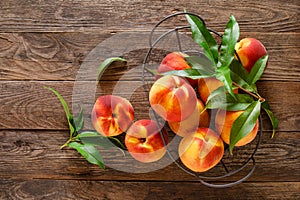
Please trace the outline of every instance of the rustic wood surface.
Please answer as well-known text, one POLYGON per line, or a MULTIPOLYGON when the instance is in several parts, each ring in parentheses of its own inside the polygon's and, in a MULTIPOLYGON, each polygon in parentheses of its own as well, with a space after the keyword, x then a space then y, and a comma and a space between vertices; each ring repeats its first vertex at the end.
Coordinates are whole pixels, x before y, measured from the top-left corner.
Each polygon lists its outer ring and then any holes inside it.
MULTIPOLYGON (((232 0, 226 1, 209 0, 205 1, 167 1, 124 0, 104 1, 78 0, 56 1, 2 0, 0 4, 0 185, 0 199, 152 199, 293 199, 300 199, 300 152, 299 148, 300 138, 300 27, 299 17, 300 5, 298 0, 236 1, 232 0), (66 100, 68 104, 72 104, 73 88, 78 85, 88 90, 90 85, 94 84, 95 69, 91 68, 84 74, 78 73, 84 63, 94 65, 98 60, 89 59, 89 54, 97 45, 118 34, 129 32, 145 34, 161 19, 167 15, 184 9, 197 13, 203 17, 209 27, 219 31, 223 31, 230 13, 235 16, 241 28, 241 37, 256 37, 264 43, 270 56, 267 69, 257 85, 260 92, 269 102, 280 122, 277 134, 271 139, 271 126, 265 114, 263 114, 263 133, 260 146, 255 156, 257 165, 251 177, 241 184, 225 189, 214 189, 203 185, 195 178, 179 169, 174 163, 159 170, 147 173, 128 173, 109 167, 104 171, 88 163, 75 151, 70 149, 60 150, 60 146, 68 139, 68 125, 62 108, 56 97, 42 86, 50 86, 58 90, 66 100)), ((96 96, 113 92, 114 87, 121 77, 124 85, 140 84, 141 71, 139 68, 146 52, 147 46, 140 50, 134 50, 121 56, 128 59, 128 64, 116 63, 102 77, 100 86, 96 88, 96 96), (125 76, 125 73, 134 68, 139 69, 125 76)), ((124 166, 129 162, 116 152, 112 155, 108 150, 102 150, 105 158, 115 166, 124 166)), ((131 98, 137 113, 142 113, 147 105, 143 95, 136 95, 137 89, 131 98)), ((245 148, 238 151, 238 155, 230 160, 230 167, 234 168, 242 162, 249 149, 245 148)), ((244 174, 214 182, 221 185, 236 180, 244 174)), ((125 97, 132 93, 132 88, 128 87, 117 93, 125 97)), ((91 109, 93 102, 85 102, 85 96, 78 94, 79 100, 84 102, 87 109, 91 109)), ((86 111, 86 127, 91 129, 89 111, 86 111)), ((212 173, 217 173, 222 169, 217 167, 212 173)), ((138 169, 146 166, 135 165, 138 169)), ((174 26, 171 22, 166 28, 174 26)), ((144 40, 139 45, 144 46, 144 40)), ((253 149, 251 145, 247 148, 253 149)))

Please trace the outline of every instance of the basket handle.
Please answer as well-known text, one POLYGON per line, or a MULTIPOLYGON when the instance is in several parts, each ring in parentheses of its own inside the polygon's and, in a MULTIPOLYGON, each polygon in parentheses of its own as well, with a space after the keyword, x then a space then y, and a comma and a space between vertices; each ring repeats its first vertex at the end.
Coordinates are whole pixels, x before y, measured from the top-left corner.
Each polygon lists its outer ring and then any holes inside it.
MULTIPOLYGON (((254 157, 251 158, 252 162, 252 167, 250 171, 249 171, 247 175, 246 175, 242 178, 236 181, 230 183, 224 184, 215 184, 209 183, 205 181, 202 179, 199 180, 202 184, 208 186, 208 187, 217 188, 224 188, 231 187, 235 185, 237 185, 241 183, 250 177, 255 170, 256 166, 256 163, 254 157)), ((247 164, 248 165, 250 162, 247 163, 247 164)))

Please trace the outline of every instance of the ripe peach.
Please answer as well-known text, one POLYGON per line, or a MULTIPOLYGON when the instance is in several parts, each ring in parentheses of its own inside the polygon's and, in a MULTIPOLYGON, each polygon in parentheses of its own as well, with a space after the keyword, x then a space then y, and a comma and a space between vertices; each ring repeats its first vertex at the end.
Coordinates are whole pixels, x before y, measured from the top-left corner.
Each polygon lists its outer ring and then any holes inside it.
MULTIPOLYGON (((213 77, 208 77, 210 78, 202 78, 198 79, 198 92, 202 101, 206 104, 209 96, 213 91, 222 86, 223 86, 223 83, 219 80, 213 77)), ((234 93, 238 93, 238 88, 237 88, 233 90, 234 93)))
POLYGON ((172 76, 168 75, 169 76, 164 76, 155 81, 150 90, 149 94, 149 98, 150 104, 154 111, 164 119, 171 122, 178 122, 186 119, 193 113, 196 106, 197 99, 196 94, 194 90, 191 85, 182 78, 176 76, 172 76))
POLYGON ((209 78, 200 78, 198 81, 198 90, 200 97, 204 103, 206 103, 209 96, 213 91, 222 86, 223 86, 223 83, 219 80, 215 78, 211 77, 209 78))
POLYGON ((182 162, 185 166, 193 171, 198 172, 202 172, 206 171, 210 169, 219 163, 223 156, 224 152, 224 145, 220 135, 215 132, 211 129, 207 128, 198 128, 196 132, 183 138, 180 143, 178 149, 180 158, 182 162))
POLYGON ((134 118, 134 110, 130 102, 124 98, 118 96, 110 95, 106 95, 104 96, 100 96, 96 101, 93 108, 92 113, 92 121, 93 125, 97 132, 105 136, 115 136, 120 134, 126 131, 131 124, 134 118))
MULTIPOLYGON (((179 52, 173 52, 171 53, 170 53, 166 56, 165 56, 160 65, 158 68, 158 72, 161 73, 162 73, 174 70, 180 70, 189 69, 192 67, 186 62, 187 61, 183 58, 188 56, 189 55, 179 52)), ((197 80, 191 79, 189 78, 187 79, 192 86, 196 86, 197 84, 197 80)))
POLYGON ((132 124, 127 131, 125 138, 125 144, 128 150, 132 157, 141 162, 147 163, 148 162, 153 162, 158 160, 162 158, 166 152, 166 147, 165 149, 164 143, 161 136, 160 129, 162 132, 165 140, 167 143, 167 133, 164 128, 160 127, 155 121, 151 120, 139 120, 132 124))
MULTIPOLYGON (((232 126, 234 122, 244 111, 229 111, 221 110, 221 109, 217 111, 215 119, 215 123, 217 131, 220 133, 222 138, 225 143, 229 144, 230 142, 230 135, 232 126)), ((259 125, 258 120, 257 120, 254 128, 243 138, 239 141, 237 142, 235 146, 242 146, 247 144, 251 142, 256 137, 258 130, 259 125)))
POLYGON ((196 108, 192 114, 186 119, 180 122, 168 122, 170 128, 173 132, 182 137, 184 137, 195 132, 198 128, 199 127, 208 127, 210 122, 210 116, 207 110, 206 110, 202 113, 201 113, 205 107, 200 99, 197 99, 197 103, 196 108))
POLYGON ((239 57, 242 64, 246 70, 250 73, 252 68, 258 59, 267 54, 267 52, 263 44, 258 40, 254 38, 245 38, 239 41, 235 46, 236 53, 237 53, 239 57))

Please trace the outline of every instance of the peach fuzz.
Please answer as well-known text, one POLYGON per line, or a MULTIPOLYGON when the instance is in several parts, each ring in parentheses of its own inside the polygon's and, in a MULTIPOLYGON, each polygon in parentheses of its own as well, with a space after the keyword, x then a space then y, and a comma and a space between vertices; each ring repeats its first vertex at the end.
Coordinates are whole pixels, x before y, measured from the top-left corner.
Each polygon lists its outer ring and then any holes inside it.
POLYGON ((194 111, 196 107, 197 100, 196 93, 190 84, 182 78, 176 76, 172 76, 164 76, 155 81, 150 90, 149 94, 149 98, 150 104, 153 110, 164 119, 171 122, 177 122, 182 121, 188 118, 194 111))
MULTIPOLYGON (((184 58, 189 56, 188 55, 180 52, 172 52, 170 53, 164 57, 159 67, 158 68, 158 72, 161 73, 162 73, 174 70, 179 70, 190 69, 191 67, 186 61, 184 58)), ((192 86, 196 86, 197 84, 197 80, 196 80, 188 78, 187 79, 192 86)))
POLYGON ((127 131, 125 138, 125 144, 128 150, 132 157, 141 162, 145 163, 154 162, 162 158, 166 152, 166 150, 160 131, 161 130, 165 140, 167 143, 167 133, 164 128, 159 126, 155 121, 151 120, 141 120, 134 122, 127 131))
POLYGON ((134 110, 130 102, 124 98, 118 96, 110 95, 106 95, 104 96, 100 96, 96 101, 93 108, 91 118, 92 116, 92 123, 97 132, 104 136, 115 136, 125 132, 132 123, 134 118, 134 110))
POLYGON ((202 112, 205 106, 204 105, 200 99, 197 99, 197 103, 196 108, 194 111, 187 119, 180 122, 168 122, 170 128, 173 132, 182 137, 184 137, 195 132, 198 128, 199 127, 209 127, 210 120, 210 116, 208 111, 206 110, 203 112, 202 112))
MULTIPOLYGON (((234 122, 244 111, 229 111, 221 110, 221 109, 217 111, 215 119, 215 123, 217 131, 220 133, 222 138, 225 143, 229 144, 230 142, 230 135, 232 126, 234 122)), ((247 144, 254 140, 257 134, 259 126, 258 119, 253 129, 243 138, 234 145, 237 146, 242 146, 247 144)))
POLYGON ((198 128, 196 132, 183 138, 180 143, 178 148, 179 156, 183 164, 188 168, 193 171, 198 172, 204 172, 212 168, 218 164, 222 158, 224 153, 224 145, 220 135, 215 132, 211 129, 207 128, 198 128))
POLYGON ((260 41, 254 38, 245 38, 241 40, 235 45, 235 50, 239 57, 242 64, 246 70, 250 73, 252 68, 258 59, 267 54, 266 48, 264 46, 260 41))

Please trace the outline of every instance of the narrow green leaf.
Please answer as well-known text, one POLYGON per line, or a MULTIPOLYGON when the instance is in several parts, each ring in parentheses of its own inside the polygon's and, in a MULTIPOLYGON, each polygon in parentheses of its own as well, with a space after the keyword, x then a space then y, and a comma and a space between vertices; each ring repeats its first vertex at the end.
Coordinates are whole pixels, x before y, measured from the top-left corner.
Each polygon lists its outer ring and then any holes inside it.
POLYGON ((236 43, 237 43, 239 36, 239 26, 234 16, 232 15, 231 15, 228 24, 227 22, 226 28, 222 37, 222 41, 220 51, 220 58, 219 58, 222 65, 228 67, 234 58, 234 52, 235 52, 234 48, 236 43))
POLYGON ((46 85, 44 88, 49 90, 55 94, 58 98, 60 101, 63 107, 68 121, 70 132, 70 136, 72 136, 74 134, 75 130, 74 126, 72 125, 73 123, 73 117, 70 113, 69 108, 66 102, 62 96, 54 89, 50 87, 46 87, 46 85))
POLYGON ((121 149, 126 149, 122 143, 116 138, 112 137, 107 137, 100 135, 99 134, 99 133, 91 131, 85 131, 87 132, 83 132, 77 135, 76 139, 80 139, 83 143, 95 145, 105 148, 113 148, 117 147, 121 149))
POLYGON ((230 70, 228 66, 226 67, 227 66, 222 66, 216 69, 216 78, 221 81, 222 81, 227 92, 234 98, 235 98, 235 96, 233 92, 233 89, 232 82, 230 74, 230 70))
POLYGON ((87 144, 81 144, 77 142, 72 142, 67 145, 72 148, 77 150, 87 161, 91 163, 99 166, 100 168, 105 169, 105 166, 102 158, 99 152, 93 145, 87 144))
POLYGON ((231 129, 230 140, 230 146, 229 144, 230 153, 232 154, 233 149, 236 143, 243 138, 253 129, 260 114, 261 102, 259 101, 255 101, 251 103, 245 110, 234 122, 231 129))
POLYGON ((276 130, 278 127, 279 122, 278 117, 277 119, 271 110, 269 105, 266 101, 262 103, 262 108, 264 109, 268 116, 271 122, 272 126, 273 129, 271 138, 273 138, 275 134, 276 130))
POLYGON ((119 57, 110 57, 112 58, 108 58, 102 62, 99 68, 97 78, 97 85, 99 81, 101 76, 104 72, 112 63, 116 61, 121 61, 126 62, 128 61, 124 59, 119 57))
POLYGON ((249 84, 247 81, 249 75, 244 68, 238 61, 234 60, 233 60, 229 67, 230 69, 230 74, 232 81, 239 85, 241 87, 249 91, 250 92, 257 93, 257 89, 255 85, 256 84, 250 85, 249 84))
POLYGON ((218 45, 217 43, 210 32, 203 23, 200 19, 195 16, 190 15, 186 15, 187 20, 190 25, 194 41, 201 46, 204 50, 205 55, 212 61, 214 65, 216 65, 218 61, 218 45))
POLYGON ((211 92, 207 99, 207 101, 203 103, 207 103, 206 104, 214 99, 218 101, 222 101, 222 103, 226 103, 226 92, 224 87, 222 86, 220 86, 220 87, 211 92))
POLYGON ((80 105, 80 110, 79 114, 74 120, 74 126, 76 130, 76 132, 80 131, 83 127, 84 122, 84 118, 83 111, 82 107, 80 105))
POLYGON ((229 66, 230 70, 239 75, 241 79, 243 79, 245 82, 247 79, 249 74, 248 73, 240 62, 234 59, 229 66))
POLYGON ((262 108, 266 109, 271 110, 271 108, 268 102, 266 101, 265 100, 262 104, 262 108))
POLYGON ((214 76, 214 74, 211 74, 204 70, 198 69, 187 69, 183 70, 174 70, 162 73, 162 75, 173 75, 183 77, 189 78, 193 79, 206 78, 214 76))
POLYGON ((251 71, 248 77, 247 82, 251 85, 255 84, 260 78, 262 75, 264 71, 267 64, 268 56, 269 55, 266 55, 262 57, 256 62, 251 70, 251 71))
POLYGON ((208 74, 214 74, 215 70, 215 66, 213 64, 206 56, 201 54, 203 56, 193 56, 185 57, 186 62, 193 68, 191 69, 197 69, 202 70, 208 74))
POLYGON ((126 150, 126 148, 120 140, 114 137, 108 137, 109 140, 117 147, 121 150, 126 150))
POLYGON ((226 101, 227 105, 226 110, 231 111, 236 111, 248 109, 246 108, 254 101, 252 97, 250 95, 246 94, 235 94, 235 98, 231 98, 233 97, 229 95, 226 96, 226 101))
MULTIPOLYGON (((214 93, 216 90, 211 93, 211 94, 208 98, 208 102, 206 103, 206 107, 209 109, 221 109, 230 111, 234 111, 245 110, 254 100, 247 94, 235 94, 235 98, 234 99, 231 95, 222 93, 221 91, 218 93, 214 93)), ((217 90, 222 88, 221 87, 217 89, 217 90)))

